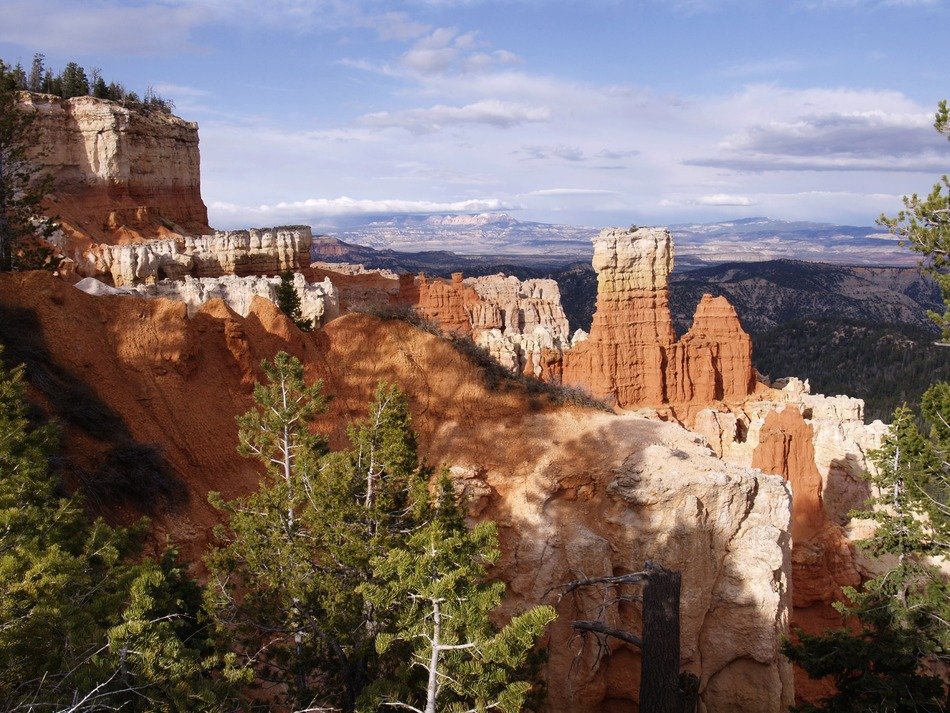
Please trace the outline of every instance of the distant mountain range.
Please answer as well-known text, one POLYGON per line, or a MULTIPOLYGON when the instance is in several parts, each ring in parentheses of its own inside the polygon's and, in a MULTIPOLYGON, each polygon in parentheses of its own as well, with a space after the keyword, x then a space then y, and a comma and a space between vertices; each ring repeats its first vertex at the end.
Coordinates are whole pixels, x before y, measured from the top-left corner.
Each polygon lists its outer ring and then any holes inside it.
MULTIPOLYGON (((914 265, 917 257, 900 246, 895 238, 879 228, 784 220, 756 217, 724 222, 670 225, 680 269, 731 261, 757 261, 773 259, 788 259, 854 265, 914 265)), ((544 256, 549 260, 556 257, 566 261, 589 258, 592 252, 591 239, 600 228, 521 221, 505 213, 482 213, 473 215, 406 215, 378 217, 366 222, 341 227, 332 234, 344 241, 372 248, 399 252, 448 251, 464 256, 544 256)))

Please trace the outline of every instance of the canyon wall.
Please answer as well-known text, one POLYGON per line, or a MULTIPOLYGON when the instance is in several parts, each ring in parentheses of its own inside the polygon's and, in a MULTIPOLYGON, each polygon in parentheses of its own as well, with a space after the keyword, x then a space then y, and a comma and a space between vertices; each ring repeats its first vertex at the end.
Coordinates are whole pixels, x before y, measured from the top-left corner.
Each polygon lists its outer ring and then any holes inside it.
MULTIPOLYGON (((137 285, 125 288, 113 288, 93 278, 84 278, 74 286, 90 295, 120 295, 170 299, 185 303, 188 316, 194 316, 204 304, 213 300, 221 300, 239 315, 247 317, 256 296, 277 303, 277 289, 281 282, 280 277, 244 276, 227 275, 215 278, 194 278, 187 276, 181 281, 164 280, 148 285, 137 285)), ((300 300, 301 318, 313 320, 314 326, 320 326, 339 316, 339 299, 337 290, 328 277, 321 282, 308 282, 302 274, 295 272, 292 284, 300 300)))
MULTIPOLYGON (((42 148, 35 159, 53 178, 53 189, 48 212, 59 216, 67 238, 77 238, 81 248, 87 241, 112 243, 166 234, 210 234, 207 210, 200 193, 200 167, 197 124, 157 111, 125 108, 118 103, 86 96, 69 99, 23 92, 21 96, 21 107, 36 113, 42 148)), ((74 257, 73 251, 67 248, 67 257, 74 257)))
MULTIPOLYGON (((783 478, 721 461, 692 433, 678 425, 572 407, 556 407, 518 387, 492 391, 467 356, 446 341, 397 320, 379 320, 364 314, 347 314, 312 334, 303 334, 269 301, 251 298, 246 318, 212 298, 192 314, 182 302, 88 295, 44 273, 0 274, 0 332, 11 359, 25 343, 24 359, 42 352, 45 365, 63 376, 63 383, 82 382, 113 411, 138 443, 158 443, 188 495, 174 510, 153 512, 154 542, 172 541, 188 559, 198 559, 222 514, 207 503, 208 490, 218 490, 227 499, 253 491, 260 477, 253 461, 238 456, 235 415, 248 410, 261 360, 283 349, 304 360, 308 383, 320 378, 333 400, 316 425, 335 449, 347 444, 346 424, 363 417, 379 380, 400 386, 408 394, 424 457, 435 466, 450 467, 459 486, 470 493, 471 515, 498 522, 502 555, 493 573, 510 587, 500 615, 513 614, 542 601, 555 602, 557 586, 578 577, 638 571, 647 559, 682 572, 682 665, 700 676, 701 713, 784 713, 792 699, 789 665, 778 650, 787 628, 790 601, 789 490, 783 478)), ((610 655, 600 656, 593 640, 572 637, 570 621, 593 616, 604 599, 593 594, 563 597, 558 606, 560 617, 543 640, 549 654, 543 670, 550 712, 611 713, 636 709, 640 652, 626 644, 610 644, 610 655)), ((64 420, 63 443, 70 461, 92 472, 108 446, 73 420, 64 420)), ((641 613, 637 601, 610 604, 605 611, 608 622, 639 630, 641 613)))
POLYGON ((705 296, 698 305, 691 330, 676 342, 668 302, 668 277, 673 265, 673 244, 668 230, 643 228, 636 230, 605 229, 594 240, 593 266, 598 276, 598 297, 589 338, 567 351, 563 359, 563 383, 584 388, 624 409, 671 406, 677 416, 688 418, 694 410, 715 401, 742 402, 756 389, 751 357, 751 339, 742 328, 735 311, 724 298, 705 296))
POLYGON ((309 226, 286 226, 280 227, 221 232, 216 232, 211 235, 189 236, 122 245, 96 244, 88 248, 77 262, 76 271, 82 275, 101 278, 118 287, 154 282, 165 278, 180 279, 187 275, 195 277, 217 277, 225 274, 248 275, 298 270, 308 265, 309 249, 312 234, 309 226))
POLYGON ((431 279, 422 274, 415 278, 406 274, 401 280, 398 300, 413 306, 426 318, 437 324, 445 332, 467 335, 484 348, 503 366, 512 371, 550 380, 553 374, 559 374, 559 364, 563 350, 570 344, 568 321, 561 305, 559 287, 553 279, 520 279, 502 274, 465 279, 461 273, 453 273, 451 280, 431 279))

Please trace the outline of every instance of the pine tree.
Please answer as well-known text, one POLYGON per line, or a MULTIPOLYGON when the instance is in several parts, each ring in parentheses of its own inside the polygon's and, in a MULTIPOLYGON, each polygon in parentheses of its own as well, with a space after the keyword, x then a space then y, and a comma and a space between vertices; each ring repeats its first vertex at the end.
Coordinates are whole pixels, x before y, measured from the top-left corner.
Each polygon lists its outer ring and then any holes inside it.
POLYGON ((327 634, 320 656, 320 666, 329 676, 329 690, 343 691, 343 696, 331 695, 328 700, 348 712, 375 702, 374 684, 388 679, 398 671, 405 654, 398 646, 384 656, 378 655, 374 641, 386 623, 385 614, 366 599, 359 586, 373 579, 372 559, 403 545, 408 534, 420 526, 427 514, 430 469, 420 462, 406 395, 393 386, 379 383, 366 420, 349 427, 350 448, 324 458, 315 483, 314 498, 319 513, 321 561, 318 573, 322 580, 320 606, 327 634))
POLYGON ((515 618, 498 631, 489 618, 500 603, 505 591, 504 582, 486 582, 486 566, 493 564, 499 556, 497 533, 493 523, 483 521, 470 531, 465 528, 451 484, 444 480, 440 484, 440 502, 430 522, 411 535, 405 545, 373 559, 374 580, 360 587, 370 602, 393 617, 392 624, 375 639, 378 652, 385 653, 395 644, 411 645, 412 653, 401 682, 387 682, 377 687, 387 705, 423 713, 475 711, 500 711, 507 713, 520 711, 531 688, 531 682, 521 678, 528 655, 546 626, 557 617, 552 607, 538 606, 515 618), (413 666, 420 668, 426 676, 412 687, 413 666))
POLYGON ((291 319, 301 331, 311 331, 314 327, 312 319, 303 319, 301 315, 301 300, 294 284, 294 273, 287 271, 280 274, 280 282, 276 289, 276 298, 277 304, 281 311, 291 319))
POLYGON ((56 448, 56 435, 52 426, 33 427, 27 417, 22 366, 9 371, 0 366, 0 709, 9 710, 32 706, 36 709, 77 706, 76 710, 100 708, 172 711, 192 710, 195 700, 204 703, 203 709, 214 710, 219 697, 208 676, 197 625, 195 598, 184 596, 194 586, 169 558, 159 564, 151 561, 131 562, 138 533, 111 528, 101 520, 90 523, 75 499, 62 496, 48 462, 56 448))
POLYGON ((85 96, 89 94, 89 82, 84 70, 81 66, 74 62, 69 62, 59 77, 61 88, 60 96, 65 99, 81 96, 85 96))
POLYGON ((226 504, 215 492, 210 497, 213 504, 230 515, 229 528, 217 530, 221 543, 205 559, 211 576, 205 595, 223 646, 235 648, 225 673, 232 681, 286 686, 286 704, 297 707, 309 707, 319 671, 312 665, 312 649, 322 636, 323 624, 314 603, 318 595, 317 542, 312 533, 316 524, 311 500, 313 476, 325 443, 309 429, 311 419, 326 408, 321 383, 306 386, 301 361, 283 352, 261 366, 269 381, 254 388, 255 408, 238 418, 241 454, 259 459, 266 469, 259 491, 226 504))
POLYGON ((247 498, 222 505, 232 516, 225 542, 206 559, 212 576, 207 596, 221 633, 235 644, 238 653, 228 674, 235 679, 265 685, 284 685, 288 692, 286 704, 302 707, 315 704, 336 706, 349 713, 368 698, 367 686, 396 669, 395 650, 389 660, 381 659, 375 652, 375 638, 382 625, 378 613, 356 589, 372 575, 371 559, 402 541, 419 520, 417 503, 424 503, 429 471, 420 465, 406 397, 396 389, 380 384, 366 420, 349 428, 352 448, 320 457, 316 439, 307 431, 306 420, 323 408, 325 401, 317 387, 304 387, 301 363, 285 354, 266 367, 271 383, 254 391, 258 409, 241 418, 242 452, 253 454, 269 464, 261 490, 247 498), (300 404, 302 411, 269 408, 284 401, 277 385, 284 383, 293 404, 300 404), (291 462, 284 454, 297 454, 291 462))
MULTIPOLYGON (((877 222, 885 226, 893 233, 903 239, 903 244, 923 255, 923 265, 939 285, 946 306, 943 314, 930 313, 942 330, 944 341, 950 342, 950 176, 944 175, 932 188, 928 195, 922 198, 915 194, 903 197, 904 209, 891 218, 881 214, 877 222)), ((934 127, 939 133, 944 134, 950 141, 950 104, 945 100, 940 102, 935 117, 934 127)))
POLYGON ((21 110, 17 104, 17 90, 6 79, 9 75, 5 66, 0 62, 0 271, 31 269, 57 269, 61 260, 45 240, 52 235, 56 225, 50 218, 39 217, 40 205, 51 187, 51 177, 38 173, 30 155, 37 141, 34 113, 21 110))
POLYGON ((43 90, 43 81, 46 73, 45 62, 45 56, 41 53, 36 53, 33 57, 28 82, 28 90, 34 92, 39 92, 43 90))

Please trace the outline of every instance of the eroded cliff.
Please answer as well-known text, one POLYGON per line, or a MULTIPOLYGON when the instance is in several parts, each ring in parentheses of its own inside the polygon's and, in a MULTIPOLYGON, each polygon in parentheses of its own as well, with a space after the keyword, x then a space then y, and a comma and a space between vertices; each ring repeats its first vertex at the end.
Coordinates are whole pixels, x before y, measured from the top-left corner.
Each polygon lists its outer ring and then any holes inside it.
POLYGON ((67 99, 23 92, 21 106, 36 114, 41 149, 34 158, 53 178, 53 189, 48 210, 59 216, 68 241, 66 255, 71 258, 90 241, 115 243, 168 234, 210 234, 207 210, 200 193, 200 167, 197 124, 161 112, 126 108, 115 102, 88 97, 67 99))
MULTIPOLYGON (((0 331, 13 359, 27 342, 24 358, 41 359, 92 389, 138 442, 160 444, 189 496, 174 510, 154 514, 156 542, 168 534, 190 558, 198 556, 220 514, 206 503, 211 488, 231 497, 254 489, 259 475, 252 462, 237 456, 234 416, 248 408, 259 362, 282 348, 303 359, 310 379, 321 378, 334 400, 318 425, 336 447, 345 443, 345 423, 362 415, 378 380, 399 384, 410 396, 415 426, 429 462, 455 467, 456 478, 473 493, 473 514, 499 521, 503 555, 495 572, 510 585, 503 612, 509 614, 551 596, 552 588, 579 575, 634 571, 648 558, 683 572, 683 665, 700 675, 704 711, 784 711, 791 699, 790 671, 778 651, 789 613, 789 494, 784 479, 720 461, 691 433, 676 424, 557 406, 518 387, 490 391, 475 365, 448 342, 398 321, 381 321, 360 313, 343 316, 311 336, 300 332, 268 301, 254 298, 244 318, 216 299, 205 303, 190 317, 185 303, 163 299, 139 300, 121 296, 93 297, 42 274, 0 275, 0 331)), ((546 640, 550 657, 544 672, 551 711, 591 712, 628 709, 637 698, 637 652, 625 644, 598 658, 592 643, 571 639, 569 619, 590 612, 594 600, 563 599, 561 617, 546 640)), ((107 448, 96 435, 67 420, 65 438, 67 453, 82 465, 107 448)), ((628 602, 606 610, 611 622, 638 627, 639 605, 628 602)))

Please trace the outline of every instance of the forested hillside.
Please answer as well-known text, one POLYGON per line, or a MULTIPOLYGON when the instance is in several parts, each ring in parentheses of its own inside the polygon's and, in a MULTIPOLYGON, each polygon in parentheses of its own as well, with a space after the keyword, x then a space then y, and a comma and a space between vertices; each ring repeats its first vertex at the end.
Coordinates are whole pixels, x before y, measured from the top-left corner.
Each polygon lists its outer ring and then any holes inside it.
POLYGON ((884 325, 827 318, 804 318, 791 321, 753 336, 755 366, 762 373, 775 378, 792 375, 809 380, 813 393, 845 394, 865 399, 865 418, 889 421, 896 406, 906 402, 916 407, 922 394, 932 382, 950 380, 950 348, 935 345, 936 335, 932 332, 902 325, 884 325))

